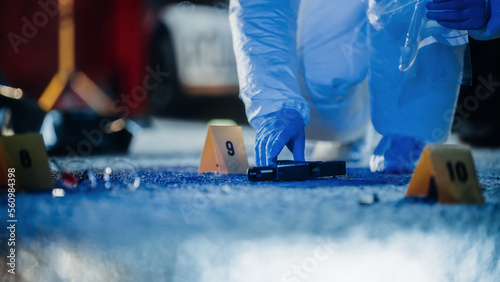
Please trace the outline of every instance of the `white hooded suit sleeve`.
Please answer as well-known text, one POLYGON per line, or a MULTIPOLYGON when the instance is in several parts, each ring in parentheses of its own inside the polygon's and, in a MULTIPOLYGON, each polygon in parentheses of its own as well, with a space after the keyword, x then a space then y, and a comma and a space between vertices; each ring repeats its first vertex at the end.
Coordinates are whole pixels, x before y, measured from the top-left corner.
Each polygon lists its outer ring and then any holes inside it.
POLYGON ((231 0, 230 7, 230 21, 233 37, 233 42, 237 65, 240 88, 240 96, 245 105, 247 117, 250 123, 254 128, 258 128, 261 123, 260 117, 284 108, 293 109, 300 113, 306 125, 309 121, 309 104, 301 94, 297 73, 299 68, 297 54, 297 22, 300 0, 231 0))

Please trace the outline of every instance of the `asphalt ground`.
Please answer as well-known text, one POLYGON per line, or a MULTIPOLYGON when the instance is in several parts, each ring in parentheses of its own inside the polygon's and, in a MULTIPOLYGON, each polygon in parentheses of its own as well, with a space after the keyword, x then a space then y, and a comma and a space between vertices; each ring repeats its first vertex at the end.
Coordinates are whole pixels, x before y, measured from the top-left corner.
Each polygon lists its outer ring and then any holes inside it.
MULTIPOLYGON (((0 280, 5 281, 407 281, 498 281, 500 272, 500 150, 472 148, 479 181, 485 198, 485 205, 446 205, 403 198, 412 175, 372 174, 365 164, 348 163, 347 175, 333 179, 313 181, 251 183, 243 175, 198 174, 197 170, 207 130, 206 123, 174 120, 154 120, 152 128, 143 130, 134 140, 128 155, 73 158, 54 158, 50 161, 60 167, 88 170, 91 174, 77 189, 66 190, 64 197, 55 197, 51 191, 34 193, 16 192, 16 275, 7 274, 7 232, 3 231, 0 247, 2 254, 0 280), (107 183, 103 176, 107 167, 125 172, 107 183), (361 204, 375 195, 379 200, 371 204, 361 204)), ((252 150, 255 132, 246 126, 243 131, 250 163, 254 162, 252 150)), ((3 226, 7 219, 7 197, 3 193, 0 207, 3 226)), ((306 154, 310 154, 313 143, 307 142, 306 154)))

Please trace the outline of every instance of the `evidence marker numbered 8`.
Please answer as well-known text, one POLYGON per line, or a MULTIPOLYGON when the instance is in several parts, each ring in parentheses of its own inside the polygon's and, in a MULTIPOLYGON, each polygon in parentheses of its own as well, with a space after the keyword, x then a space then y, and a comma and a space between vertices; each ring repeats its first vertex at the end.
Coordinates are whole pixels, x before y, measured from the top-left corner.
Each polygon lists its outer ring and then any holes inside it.
MULTIPOLYGON (((21 135, 5 136, 0 137, 0 170, 5 171, 9 168, 15 168, 16 174, 16 183, 17 189, 24 190, 28 190, 51 189, 53 185, 48 158, 43 138, 40 134, 19 134, 21 135)), ((0 186, 7 186, 7 176, 2 174, 0 177, 0 186)))

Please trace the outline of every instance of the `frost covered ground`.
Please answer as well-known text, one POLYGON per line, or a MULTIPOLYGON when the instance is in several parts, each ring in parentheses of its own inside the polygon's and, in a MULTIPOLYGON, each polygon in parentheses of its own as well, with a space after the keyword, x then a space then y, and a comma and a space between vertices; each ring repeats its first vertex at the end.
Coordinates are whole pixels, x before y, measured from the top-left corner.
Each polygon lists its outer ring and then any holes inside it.
MULTIPOLYGON (((410 175, 401 176, 372 174, 367 168, 349 164, 346 176, 329 180, 286 183, 249 183, 245 176, 201 175, 196 172, 206 133, 206 124, 175 121, 155 121, 154 128, 163 130, 146 130, 136 139, 128 156, 72 159, 59 158, 54 161, 64 167, 86 167, 100 175, 105 167, 122 168, 129 172, 122 182, 107 189, 102 185, 103 179, 97 179, 97 187, 91 191, 67 192, 64 197, 55 197, 50 193, 17 193, 17 275, 6 274, 4 251, 6 244, 3 236, 0 248, 2 252, 0 281, 283 281, 500 281, 500 150, 474 150, 473 154, 486 201, 484 206, 445 205, 403 201, 410 175), (359 199, 376 193, 380 201, 371 205, 359 205, 359 199), (141 181, 138 190, 127 189, 136 177, 141 181)), ((251 163, 254 132, 245 127, 244 134, 251 163)), ((6 197, 2 194, 1 211, 6 210, 6 197)))

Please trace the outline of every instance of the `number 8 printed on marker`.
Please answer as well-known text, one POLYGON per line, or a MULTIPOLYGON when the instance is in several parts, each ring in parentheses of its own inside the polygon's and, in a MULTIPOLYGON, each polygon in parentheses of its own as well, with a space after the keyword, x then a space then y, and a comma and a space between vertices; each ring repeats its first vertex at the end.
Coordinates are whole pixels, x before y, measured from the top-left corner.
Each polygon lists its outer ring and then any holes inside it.
POLYGON ((234 156, 235 153, 233 143, 231 141, 227 141, 226 143, 226 147, 228 151, 228 153, 230 156, 234 156))

